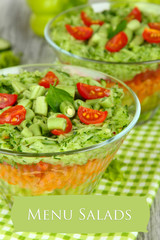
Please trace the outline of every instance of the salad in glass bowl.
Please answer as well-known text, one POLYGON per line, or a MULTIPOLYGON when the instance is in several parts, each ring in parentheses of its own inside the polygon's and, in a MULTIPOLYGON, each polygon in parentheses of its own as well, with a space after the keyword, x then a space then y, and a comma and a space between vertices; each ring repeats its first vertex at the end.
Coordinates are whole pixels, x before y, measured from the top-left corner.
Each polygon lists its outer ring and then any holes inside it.
POLYGON ((88 194, 92 192, 101 177, 128 133, 135 126, 140 114, 140 104, 134 92, 123 83, 105 74, 92 70, 80 67, 65 65, 45 65, 20 66, 6 69, 0 71, 0 160, 0 184, 2 196, 11 203, 14 195, 19 196, 28 196, 62 194, 88 194))
POLYGON ((119 79, 124 82, 135 91, 141 103, 142 111, 139 123, 142 123, 150 119, 160 103, 160 13, 160 5, 145 3, 134 2, 130 3, 106 2, 108 3, 97 3, 76 8, 66 11, 62 13, 48 23, 45 30, 45 37, 49 44, 55 49, 60 61, 64 63, 80 65, 96 69, 111 75, 119 79))

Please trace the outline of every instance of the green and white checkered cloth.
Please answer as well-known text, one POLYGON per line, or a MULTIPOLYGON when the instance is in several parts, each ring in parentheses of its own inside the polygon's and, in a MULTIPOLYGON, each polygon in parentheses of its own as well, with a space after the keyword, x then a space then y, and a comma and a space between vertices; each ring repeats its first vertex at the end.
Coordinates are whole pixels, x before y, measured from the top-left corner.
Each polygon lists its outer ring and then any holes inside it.
MULTIPOLYGON (((124 174, 124 180, 120 181, 116 181, 112 182, 102 178, 98 186, 94 194, 122 195, 131 196, 147 196, 147 200, 150 207, 155 197, 160 184, 160 137, 159 133, 160 119, 160 108, 159 110, 152 120, 144 126, 140 126, 133 129, 118 152, 117 155, 118 159, 124 163, 121 170, 124 174)), ((0 199, 0 239, 9 240, 27 240, 31 239, 36 240, 47 240, 45 239, 54 240, 135 240, 138 234, 137 232, 127 233, 117 233, 91 234, 66 234, 58 233, 60 234, 48 233, 27 233, 21 232, 13 233, 13 225, 10 216, 10 212, 8 207, 2 199, 0 199)))

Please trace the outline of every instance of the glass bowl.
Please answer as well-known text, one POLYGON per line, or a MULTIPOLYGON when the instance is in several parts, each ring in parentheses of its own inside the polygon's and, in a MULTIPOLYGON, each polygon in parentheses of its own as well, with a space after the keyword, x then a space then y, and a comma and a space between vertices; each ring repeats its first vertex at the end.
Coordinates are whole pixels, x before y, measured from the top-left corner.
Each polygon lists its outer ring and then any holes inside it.
MULTIPOLYGON (((122 3, 116 2, 103 2, 101 3, 96 3, 73 8, 62 13, 57 16, 53 19, 46 25, 45 32, 45 37, 48 43, 52 46, 56 53, 60 62, 67 64, 79 65, 95 69, 106 73, 119 79, 127 84, 137 95, 140 101, 141 105, 141 115, 138 123, 141 124, 149 120, 154 114, 160 103, 160 55, 158 59, 154 59, 141 62, 131 62, 127 61, 123 62, 116 62, 116 60, 113 62, 101 61, 96 59, 92 59, 78 55, 74 54, 74 50, 71 52, 66 51, 57 45, 52 35, 52 31, 56 25, 60 21, 64 18, 73 15, 80 14, 81 10, 88 6, 92 7, 95 12, 100 12, 115 7, 121 7, 125 6, 126 2, 122 3)), ((153 12, 151 11, 156 9, 157 13, 160 12, 160 5, 145 3, 138 3, 133 2, 129 5, 138 6, 141 11, 145 5, 147 9, 149 15, 153 12)), ((127 59, 127 53, 126 54, 126 59, 127 59)))
MULTIPOLYGON (((118 83, 124 90, 123 104, 128 106, 129 112, 133 117, 128 126, 118 134, 111 138, 98 144, 81 149, 70 151, 60 152, 38 153, 15 152, 8 150, 0 149, 0 188, 3 198, 12 204, 13 196, 32 196, 43 195, 66 194, 90 194, 92 192, 116 153, 126 136, 136 123, 140 115, 140 104, 138 99, 134 92, 123 83, 118 80, 100 72, 81 67, 66 65, 62 65, 60 69, 66 71, 72 74, 77 74, 80 76, 89 76, 96 80, 99 79, 104 79, 108 81, 113 85, 118 83), (81 159, 80 164, 75 164, 76 160, 81 159), (34 157, 35 164, 29 164, 30 161, 31 163, 34 157)), ((4 69, 0 71, 0 75, 17 74, 26 71, 31 72, 37 70, 41 72, 47 69, 55 70, 59 66, 48 64, 36 64, 34 65, 18 66, 16 67, 4 69)))

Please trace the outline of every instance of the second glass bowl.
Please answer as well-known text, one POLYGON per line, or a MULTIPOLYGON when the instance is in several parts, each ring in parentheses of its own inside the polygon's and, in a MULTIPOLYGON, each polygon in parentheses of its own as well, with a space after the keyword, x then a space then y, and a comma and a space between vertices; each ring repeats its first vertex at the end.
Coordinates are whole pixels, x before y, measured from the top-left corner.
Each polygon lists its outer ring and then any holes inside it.
MULTIPOLYGON (((7 151, 6 149, 0 149, 0 188, 2 196, 6 200, 12 203, 14 196, 33 196, 42 195, 65 194, 90 194, 94 189, 100 179, 129 132, 134 127, 138 120, 140 113, 140 104, 137 97, 131 89, 121 82, 105 74, 89 69, 67 65, 62 65, 60 70, 81 76, 91 77, 96 80, 101 79, 109 80, 112 85, 119 83, 123 87, 124 93, 123 104, 128 106, 129 112, 132 116, 132 119, 127 127, 115 136, 107 140, 85 148, 70 151, 45 153, 31 153, 7 151), (80 160, 78 165, 78 159, 80 160), (82 159, 84 163, 82 165, 82 159)), ((60 66, 45 64, 38 64, 36 65, 20 66, 1 70, 0 75, 17 74, 25 71, 30 72, 38 71, 42 72, 46 69, 55 70, 60 66)))
MULTIPOLYGON (((79 65, 98 70, 106 73, 119 79, 127 84, 137 95, 140 101, 141 105, 141 115, 140 119, 138 123, 142 124, 152 118, 158 107, 160 103, 160 59, 156 59, 151 61, 139 62, 109 62, 96 60, 83 57, 76 55, 65 50, 58 46, 54 41, 52 35, 52 31, 58 21, 61 21, 63 18, 68 17, 73 14, 79 14, 81 10, 88 6, 92 7, 95 12, 99 12, 110 9, 114 5, 114 7, 121 7, 121 4, 116 2, 110 2, 104 3, 97 3, 79 7, 73 8, 64 12, 60 14, 49 22, 46 27, 45 32, 45 37, 48 43, 52 46, 56 53, 60 62, 67 64, 79 65), (128 74, 128 69, 129 71, 129 77, 128 74)), ((160 11, 160 5, 146 3, 142 3, 146 5, 147 9, 151 9, 151 4, 153 8, 160 11)), ((134 8, 137 3, 132 3, 134 8)), ((126 4, 122 2, 122 6, 126 4)))

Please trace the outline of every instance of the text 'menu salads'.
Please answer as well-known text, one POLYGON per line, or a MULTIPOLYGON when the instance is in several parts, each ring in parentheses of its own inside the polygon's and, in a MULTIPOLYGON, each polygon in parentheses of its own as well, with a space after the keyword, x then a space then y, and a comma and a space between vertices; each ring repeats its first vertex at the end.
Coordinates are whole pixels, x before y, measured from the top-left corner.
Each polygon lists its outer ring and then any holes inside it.
POLYGON ((148 111, 158 106, 160 97, 160 68, 159 64, 160 60, 160 14, 157 13, 160 11, 160 6, 138 3, 133 5, 135 6, 127 5, 122 7, 119 3, 109 9, 98 12, 101 5, 96 4, 91 7, 82 8, 78 10, 68 12, 56 19, 50 27, 50 37, 55 44, 69 53, 70 53, 83 58, 78 58, 68 55, 70 54, 59 53, 61 61, 68 63, 83 65, 105 72, 123 81, 135 91, 142 105, 142 112, 148 111), (84 60, 95 60, 99 62, 89 61, 84 60), (149 61, 150 62, 144 64, 144 62, 149 61), (158 62, 151 62, 155 60, 158 62))
MULTIPOLYGON (((71 155, 54 155, 50 157, 45 156, 46 153, 60 153, 89 147, 111 138, 115 136, 128 126, 133 117, 128 110, 128 106, 123 103, 125 91, 117 84, 106 79, 95 80, 91 77, 84 77, 61 70, 60 66, 55 69, 49 69, 41 72, 37 71, 32 72, 24 71, 18 74, 0 75, 0 148, 4 150, 15 152, 15 154, 4 155, 1 151, 0 158, 0 181, 2 185, 12 193, 20 195, 34 195, 50 193, 80 193, 84 193, 87 184, 95 184, 100 177, 118 149, 124 138, 114 142, 113 146, 109 145, 105 146, 88 151, 71 155), (33 157, 21 156, 20 153, 32 153, 33 157), (36 153, 45 153, 40 157, 34 157, 36 153)), ((92 186, 85 192, 92 192, 92 186)))

